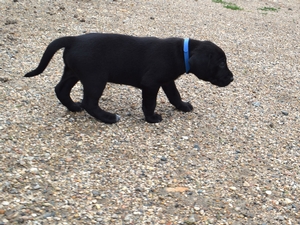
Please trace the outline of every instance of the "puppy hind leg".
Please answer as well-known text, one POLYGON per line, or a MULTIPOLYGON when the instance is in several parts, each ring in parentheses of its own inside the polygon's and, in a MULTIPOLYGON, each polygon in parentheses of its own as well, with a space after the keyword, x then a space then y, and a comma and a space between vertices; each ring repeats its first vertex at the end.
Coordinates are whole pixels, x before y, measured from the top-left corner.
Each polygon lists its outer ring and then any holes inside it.
POLYGON ((171 82, 162 86, 163 89, 167 97, 171 104, 175 106, 178 110, 185 112, 189 112, 193 110, 193 106, 188 102, 186 102, 182 101, 180 94, 177 89, 174 81, 171 82))
POLYGON ((62 104, 68 108, 68 110, 75 112, 82 111, 82 109, 80 105, 80 103, 76 103, 71 99, 70 94, 71 91, 74 86, 79 80, 76 76, 73 75, 69 68, 65 66, 63 75, 59 83, 56 85, 55 90, 57 98, 59 99, 62 104))
POLYGON ((104 82, 100 84, 98 83, 89 83, 89 85, 87 85, 83 84, 84 88, 84 95, 83 100, 81 105, 90 115, 103 122, 106 123, 110 124, 118 122, 120 120, 120 116, 117 115, 103 110, 99 107, 99 100, 102 94, 106 84, 104 82))

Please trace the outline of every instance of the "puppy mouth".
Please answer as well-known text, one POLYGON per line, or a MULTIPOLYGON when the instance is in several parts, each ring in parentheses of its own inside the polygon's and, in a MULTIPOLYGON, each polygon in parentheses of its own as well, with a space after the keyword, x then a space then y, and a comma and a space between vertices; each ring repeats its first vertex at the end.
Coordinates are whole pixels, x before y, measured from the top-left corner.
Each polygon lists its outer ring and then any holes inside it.
POLYGON ((225 87, 229 85, 234 79, 235 78, 231 77, 225 80, 224 79, 220 80, 212 80, 211 83, 219 87, 225 87))

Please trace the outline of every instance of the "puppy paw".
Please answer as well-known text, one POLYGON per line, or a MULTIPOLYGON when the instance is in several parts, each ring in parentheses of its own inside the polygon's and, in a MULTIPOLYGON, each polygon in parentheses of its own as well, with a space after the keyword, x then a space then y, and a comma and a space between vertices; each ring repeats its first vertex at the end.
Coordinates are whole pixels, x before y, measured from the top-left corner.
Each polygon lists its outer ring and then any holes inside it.
POLYGON ((162 119, 161 115, 154 113, 154 114, 150 116, 146 116, 145 119, 148 123, 158 123, 162 121, 162 119))
POLYGON ((109 124, 113 124, 118 122, 118 120, 119 122, 121 117, 119 115, 110 113, 105 113, 105 116, 104 116, 100 118, 99 119, 103 122, 109 124))
POLYGON ((180 102, 182 103, 178 106, 176 108, 181 111, 185 112, 189 112, 193 110, 193 106, 188 102, 180 102))
POLYGON ((67 107, 69 111, 75 112, 79 112, 83 110, 82 106, 81 108, 81 103, 79 102, 77 102, 73 104, 68 106, 69 107, 67 107))

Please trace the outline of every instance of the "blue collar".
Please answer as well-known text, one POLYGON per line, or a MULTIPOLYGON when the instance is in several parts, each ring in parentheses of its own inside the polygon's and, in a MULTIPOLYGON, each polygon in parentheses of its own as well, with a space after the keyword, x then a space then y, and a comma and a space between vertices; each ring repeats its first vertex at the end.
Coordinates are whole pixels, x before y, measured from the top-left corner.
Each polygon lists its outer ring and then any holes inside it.
POLYGON ((189 60, 189 38, 185 38, 184 41, 183 49, 184 53, 184 58, 186 73, 188 73, 190 69, 189 60))

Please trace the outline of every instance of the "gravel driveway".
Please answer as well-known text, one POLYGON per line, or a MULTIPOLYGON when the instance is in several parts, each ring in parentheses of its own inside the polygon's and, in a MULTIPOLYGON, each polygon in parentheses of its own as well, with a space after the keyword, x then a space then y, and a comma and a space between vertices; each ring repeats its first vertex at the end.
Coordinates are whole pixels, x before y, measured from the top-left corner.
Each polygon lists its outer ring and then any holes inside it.
MULTIPOLYGON (((300 0, 231 0, 243 10, 234 10, 226 3, 217 3, 210 0, 152 0, 0 0, 0 154, 0 225, 13 224, 161 224, 166 225, 191 224, 300 224, 300 21, 300 0), (179 112, 169 103, 164 93, 159 92, 157 110, 164 117, 160 124, 149 124, 144 121, 141 106, 141 90, 122 85, 108 84, 100 103, 104 108, 121 116, 121 121, 113 125, 107 125, 97 121, 85 112, 72 113, 59 103, 54 92, 54 87, 60 79, 63 67, 61 52, 57 53, 44 73, 34 78, 24 78, 23 75, 36 67, 46 46, 53 40, 61 36, 76 35, 91 32, 123 33, 137 36, 182 37, 213 41, 226 52, 229 66, 236 80, 227 88, 219 88, 197 79, 193 74, 183 75, 176 82, 184 100, 192 103, 195 109, 190 113, 179 112)), ((82 88, 79 83, 72 92, 72 97, 79 101, 82 97, 82 88)))

